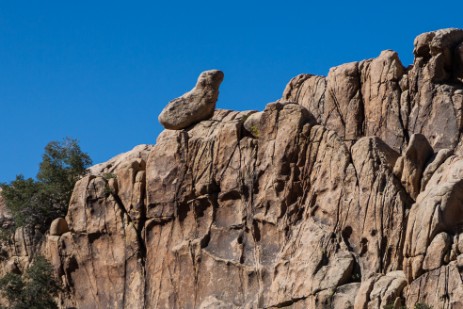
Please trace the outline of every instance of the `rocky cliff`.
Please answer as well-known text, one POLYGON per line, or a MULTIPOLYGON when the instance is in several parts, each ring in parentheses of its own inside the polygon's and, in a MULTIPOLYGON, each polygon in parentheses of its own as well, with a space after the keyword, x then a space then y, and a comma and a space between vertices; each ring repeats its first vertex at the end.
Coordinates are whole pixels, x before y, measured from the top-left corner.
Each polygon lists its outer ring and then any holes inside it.
POLYGON ((405 68, 394 51, 383 51, 377 58, 338 66, 331 69, 327 77, 302 74, 290 80, 279 101, 268 104, 265 110, 240 112, 214 109, 223 75, 219 70, 202 73, 194 90, 170 102, 159 118, 163 125, 176 130, 163 130, 154 145, 142 145, 93 168, 76 184, 65 220, 55 221, 47 235, 22 229, 17 230, 12 245, 3 247, 2 272, 23 270, 37 251, 47 256, 65 287, 58 300, 62 308, 353 308, 357 309, 413 307, 419 302, 437 308, 463 308, 463 114, 463 30, 445 29, 420 35, 414 40, 414 64, 405 68))

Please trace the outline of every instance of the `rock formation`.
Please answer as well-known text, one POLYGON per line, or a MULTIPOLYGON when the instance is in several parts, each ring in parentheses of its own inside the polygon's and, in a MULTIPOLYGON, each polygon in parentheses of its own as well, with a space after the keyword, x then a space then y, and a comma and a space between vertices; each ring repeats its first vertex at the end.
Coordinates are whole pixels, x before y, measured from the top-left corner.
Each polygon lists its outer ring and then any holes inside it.
POLYGON ((172 129, 177 130, 186 128, 202 120, 205 120, 211 118, 214 112, 219 93, 219 88, 224 76, 223 72, 216 70, 202 72, 199 77, 195 87, 190 91, 186 93, 182 96, 171 101, 164 109, 159 116, 159 122, 167 129, 172 129))
POLYGON ((39 252, 48 257, 65 288, 58 298, 61 308, 350 308, 356 309, 413 307, 418 303, 431 305, 435 308, 463 308, 463 144, 460 132, 463 128, 463 30, 445 29, 420 35, 415 39, 414 64, 405 69, 394 51, 383 51, 378 58, 342 65, 331 69, 327 77, 301 74, 289 82, 280 100, 267 105, 263 112, 214 110, 223 75, 219 70, 202 73, 197 85, 191 92, 169 103, 159 118, 165 127, 154 145, 142 145, 127 153, 91 168, 89 174, 76 183, 66 218, 58 220, 47 235, 19 228, 13 238, 13 246, 3 246, 2 272, 24 271, 33 255, 39 252))

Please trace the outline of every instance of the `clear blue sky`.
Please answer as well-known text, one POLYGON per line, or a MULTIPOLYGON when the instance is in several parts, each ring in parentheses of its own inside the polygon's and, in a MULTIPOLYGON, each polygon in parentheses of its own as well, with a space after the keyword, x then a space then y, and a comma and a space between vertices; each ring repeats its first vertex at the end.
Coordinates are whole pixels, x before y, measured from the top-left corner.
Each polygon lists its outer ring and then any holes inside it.
POLYGON ((201 71, 216 68, 226 73, 217 107, 238 110, 263 109, 265 104, 279 98, 287 82, 298 73, 312 73, 326 75, 330 67, 348 62, 375 57, 384 49, 397 50, 405 66, 412 63, 413 38, 422 32, 449 27, 463 27, 463 2, 389 1, 264 1, 74 1, 0 0, 0 181, 11 181, 19 172, 30 178, 36 175, 44 146, 51 140, 60 140, 67 136, 76 138, 97 164, 142 143, 154 143, 161 130, 156 118, 168 101, 191 89, 201 71))

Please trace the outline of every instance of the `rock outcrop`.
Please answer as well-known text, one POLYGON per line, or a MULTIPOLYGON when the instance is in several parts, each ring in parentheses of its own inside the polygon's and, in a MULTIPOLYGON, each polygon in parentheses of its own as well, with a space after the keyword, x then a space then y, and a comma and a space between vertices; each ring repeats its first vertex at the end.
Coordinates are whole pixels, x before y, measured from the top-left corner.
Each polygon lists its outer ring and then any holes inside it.
POLYGON ((127 153, 91 168, 88 175, 76 183, 66 218, 57 220, 47 234, 18 229, 13 238, 14 246, 3 246, 2 271, 22 272, 37 251, 48 257, 65 288, 58 298, 61 308, 390 308, 413 307, 419 303, 441 308, 463 308, 463 156, 462 152, 463 54, 463 30, 445 29, 417 36, 414 64, 405 68, 394 51, 384 51, 377 58, 343 65, 331 69, 327 77, 301 74, 289 82, 280 100, 267 105, 263 111, 244 111, 214 110, 223 73, 209 70, 201 75, 195 90, 169 103, 159 119, 167 129, 162 132, 154 145, 142 145, 127 153), (197 111, 199 105, 207 105, 207 111, 197 111))
POLYGON ((159 122, 167 129, 175 129, 173 130, 183 129, 202 120, 209 119, 213 115, 218 97, 219 93, 219 87, 224 77, 223 72, 216 70, 212 70, 201 73, 194 88, 182 96, 171 101, 164 109, 159 116, 159 122))

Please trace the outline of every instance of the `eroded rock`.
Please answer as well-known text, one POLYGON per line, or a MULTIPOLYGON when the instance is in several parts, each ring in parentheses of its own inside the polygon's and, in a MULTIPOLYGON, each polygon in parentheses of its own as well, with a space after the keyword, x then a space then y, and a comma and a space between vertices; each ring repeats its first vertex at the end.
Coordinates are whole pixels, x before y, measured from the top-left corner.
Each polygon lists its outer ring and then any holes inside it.
POLYGON ((190 91, 186 93, 182 96, 169 102, 158 117, 159 122, 167 129, 179 130, 187 127, 202 120, 210 119, 215 109, 216 102, 219 94, 219 87, 224 77, 223 72, 216 70, 201 72, 195 87, 190 91))
POLYGON ((60 236, 65 233, 69 231, 68 225, 65 219, 63 218, 58 218, 52 221, 49 231, 50 229, 50 235, 55 236, 60 236))
POLYGON ((160 117, 168 124, 153 146, 145 145, 89 169, 89 174, 76 183, 66 218, 70 230, 53 228, 45 238, 33 230, 18 229, 12 239, 13 245, 1 247, 1 271, 24 272, 34 254, 47 255, 67 292, 59 295, 60 306, 86 308, 344 308, 362 309, 409 306, 422 302, 439 308, 460 308, 463 300, 463 212, 462 105, 463 101, 462 68, 463 30, 445 29, 420 35, 415 41, 415 60, 412 66, 404 69, 395 51, 384 51, 377 58, 341 65, 331 69, 327 77, 302 74, 291 80, 278 102, 268 104, 264 110, 239 112, 214 109, 223 73, 216 71, 203 73, 192 91, 171 102, 160 117), (186 123, 183 118, 195 119, 186 123))
MULTIPOLYGON (((426 165, 433 155, 434 153, 426 138, 420 134, 413 134, 407 147, 404 151, 402 155, 398 160, 394 167, 394 174, 401 180, 402 184, 411 197, 415 199, 420 191, 422 176, 426 165)), ((432 171, 428 171, 429 174, 432 171)), ((438 159, 443 156, 441 155, 438 159)))

